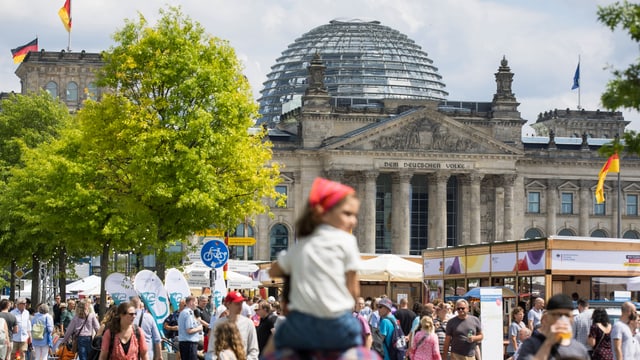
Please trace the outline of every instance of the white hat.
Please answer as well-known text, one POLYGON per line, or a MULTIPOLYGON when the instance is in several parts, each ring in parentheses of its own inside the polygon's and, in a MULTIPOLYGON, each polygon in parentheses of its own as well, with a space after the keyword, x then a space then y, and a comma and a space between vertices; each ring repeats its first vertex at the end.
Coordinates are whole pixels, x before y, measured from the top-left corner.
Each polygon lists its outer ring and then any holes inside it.
POLYGON ((221 316, 223 312, 227 311, 227 307, 225 305, 221 305, 217 307, 216 311, 216 315, 219 319, 221 316))

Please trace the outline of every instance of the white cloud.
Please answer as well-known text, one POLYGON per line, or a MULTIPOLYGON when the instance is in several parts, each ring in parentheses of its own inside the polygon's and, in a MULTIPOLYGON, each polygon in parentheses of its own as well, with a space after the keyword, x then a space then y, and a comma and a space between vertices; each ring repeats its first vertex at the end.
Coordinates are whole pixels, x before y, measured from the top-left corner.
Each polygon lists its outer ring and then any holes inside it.
MULTIPOLYGON (((513 85, 523 117, 533 123, 539 113, 556 108, 577 107, 577 92, 570 90, 577 59, 581 55, 581 104, 589 110, 600 108, 599 98, 612 74, 603 67, 610 64, 620 69, 638 59, 638 46, 622 31, 612 32, 596 20, 597 6, 615 2, 611 0, 542 0, 538 1, 508 0, 320 0, 312 2, 287 0, 240 0, 236 1, 172 0, 161 2, 153 0, 121 1, 93 0, 73 3, 73 17, 72 50, 102 51, 113 45, 111 35, 124 25, 124 18, 137 19, 138 10, 151 22, 158 18, 158 9, 167 5, 180 5, 183 12, 202 24, 210 34, 229 40, 245 67, 245 71, 257 96, 271 67, 286 47, 303 34, 336 18, 374 19, 407 35, 427 52, 442 76, 452 100, 491 101, 495 88, 494 75, 504 54, 515 76, 513 85)), ((3 16, 0 29, 4 35, 0 40, 0 91, 20 91, 20 86, 9 50, 26 43, 38 35, 41 49, 56 51, 67 47, 67 35, 56 13, 65 0, 34 0, 24 1, 0 0, 3 16)), ((631 128, 640 129, 640 122, 637 112, 625 112, 625 117, 633 122, 631 128)))

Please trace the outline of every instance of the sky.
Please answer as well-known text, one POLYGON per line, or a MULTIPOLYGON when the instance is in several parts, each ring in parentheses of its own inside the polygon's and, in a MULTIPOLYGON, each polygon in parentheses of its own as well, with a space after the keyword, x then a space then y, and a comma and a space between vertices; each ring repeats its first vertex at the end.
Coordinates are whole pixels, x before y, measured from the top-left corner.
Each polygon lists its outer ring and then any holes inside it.
MULTIPOLYGON (((211 0, 72 0, 73 25, 70 39, 71 51, 100 52, 116 45, 111 36, 124 25, 125 19, 136 20, 142 14, 152 25, 159 16, 159 9, 179 5, 184 13, 202 25, 209 34, 228 41, 242 61, 256 99, 268 74, 283 50, 297 38, 314 28, 335 19, 379 20, 383 25, 396 29, 416 42, 434 62, 449 93, 448 100, 490 102, 496 90, 495 74, 504 55, 514 75, 513 88, 522 118, 533 124, 541 112, 557 109, 577 109, 580 92, 580 105, 588 111, 602 108, 600 97, 612 75, 612 69, 624 69, 638 60, 639 48, 623 30, 612 31, 597 21, 597 7, 615 2, 607 0, 385 0, 235 0, 231 1, 211 0), (581 90, 571 90, 574 73, 579 60, 581 64, 581 90)), ((57 14, 65 0, 0 0, 0 92, 20 91, 20 82, 15 74, 18 64, 13 64, 10 49, 23 45, 38 37, 40 50, 59 51, 67 48, 69 37, 57 14)), ((626 119, 632 122, 626 129, 640 131, 640 116, 637 111, 621 109, 626 119)), ((530 135, 534 132, 526 125, 522 135, 530 135)))

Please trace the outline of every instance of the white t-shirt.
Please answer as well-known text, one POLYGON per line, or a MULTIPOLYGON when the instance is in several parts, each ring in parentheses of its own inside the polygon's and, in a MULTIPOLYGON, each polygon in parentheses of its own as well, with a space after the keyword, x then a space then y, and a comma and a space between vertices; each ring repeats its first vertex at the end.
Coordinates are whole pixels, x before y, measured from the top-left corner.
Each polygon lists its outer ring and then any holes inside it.
POLYGON ((613 349, 614 339, 621 339, 622 351, 623 359, 616 359, 615 351, 613 351, 613 356, 614 360, 637 360, 637 341, 634 337, 628 325, 621 321, 617 321, 613 326, 610 335, 611 340, 613 349))
POLYGON ((355 237, 348 233, 328 225, 319 225, 311 235, 298 241, 285 253, 281 253, 278 257, 278 264, 286 274, 291 274, 290 281, 291 290, 289 296, 288 309, 323 318, 335 318, 353 309, 355 302, 346 285, 345 273, 349 271, 358 271, 360 264, 360 255, 355 237))

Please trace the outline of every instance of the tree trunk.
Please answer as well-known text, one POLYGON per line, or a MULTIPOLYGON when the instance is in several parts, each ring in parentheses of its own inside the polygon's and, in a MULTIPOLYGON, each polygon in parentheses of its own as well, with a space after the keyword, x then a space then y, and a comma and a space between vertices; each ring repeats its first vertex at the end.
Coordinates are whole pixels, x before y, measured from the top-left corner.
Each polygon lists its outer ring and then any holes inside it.
POLYGON ((38 305, 41 301, 40 296, 41 276, 40 271, 40 261, 35 253, 32 258, 32 275, 31 298, 31 306, 34 307, 38 305))
POLYGON ((162 249, 156 252, 156 273, 158 277, 162 280, 166 279, 165 278, 166 266, 166 259, 167 257, 166 250, 162 249))
POLYGON ((106 298, 107 300, 105 284, 108 273, 108 263, 110 251, 110 242, 106 242, 103 246, 103 250, 101 255, 100 264, 100 275, 101 279, 100 294, 99 315, 101 319, 106 310, 106 298))
POLYGON ((60 293, 61 299, 62 302, 66 302, 66 255, 67 255, 65 247, 62 247, 58 259, 58 282, 60 293))
POLYGON ((10 292, 9 299, 13 302, 15 302, 16 298, 15 293, 16 295, 16 280, 20 280, 15 276, 15 274, 18 268, 17 267, 16 261, 14 258, 11 262, 10 269, 11 274, 10 275, 10 292))

